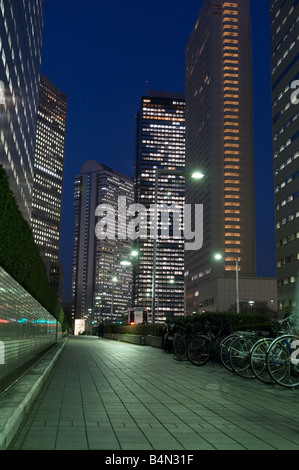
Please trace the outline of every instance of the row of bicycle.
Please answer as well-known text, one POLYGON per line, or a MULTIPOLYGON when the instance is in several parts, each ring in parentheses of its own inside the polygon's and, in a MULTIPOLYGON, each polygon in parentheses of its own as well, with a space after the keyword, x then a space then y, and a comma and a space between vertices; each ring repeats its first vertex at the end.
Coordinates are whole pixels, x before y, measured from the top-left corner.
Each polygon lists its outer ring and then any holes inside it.
POLYGON ((299 386, 299 336, 294 328, 293 319, 289 317, 288 322, 277 322, 277 333, 270 336, 262 332, 242 331, 228 333, 218 328, 206 327, 204 332, 197 332, 194 326, 180 325, 168 342, 176 360, 188 360, 196 366, 203 366, 210 360, 215 360, 221 363, 227 369, 244 378, 256 378, 267 384, 276 384, 293 389, 299 386))

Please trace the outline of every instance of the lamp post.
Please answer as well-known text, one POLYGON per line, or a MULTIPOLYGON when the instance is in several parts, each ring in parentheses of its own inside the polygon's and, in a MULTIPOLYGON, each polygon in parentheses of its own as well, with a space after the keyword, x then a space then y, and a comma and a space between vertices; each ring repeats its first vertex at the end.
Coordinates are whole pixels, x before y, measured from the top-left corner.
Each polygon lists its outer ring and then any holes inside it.
MULTIPOLYGON (((237 313, 240 313, 240 309, 239 290, 239 257, 235 255, 230 255, 235 258, 236 262, 236 297, 237 313)), ((216 260, 220 260, 223 258, 221 254, 216 254, 215 257, 216 260)))
MULTIPOLYGON (((113 322, 114 308, 114 288, 112 284, 112 294, 111 311, 111 318, 113 322)), ((112 283, 117 284, 118 282, 118 277, 115 275, 114 275, 111 280, 112 280, 112 283)))
POLYGON ((157 253, 157 247, 158 225, 158 212, 157 208, 158 198, 158 186, 159 176, 163 174, 166 175, 172 175, 190 177, 194 180, 200 180, 204 178, 204 174, 199 171, 188 172, 185 170, 171 170, 166 168, 164 169, 156 169, 155 175, 154 198, 154 225, 153 256, 153 261, 152 284, 152 302, 151 309, 152 319, 152 323, 155 323, 155 311, 156 289, 156 275, 157 253))
MULTIPOLYGON (((132 266, 134 262, 129 259, 128 258, 133 258, 134 261, 135 260, 139 257, 140 254, 138 249, 132 249, 130 252, 128 257, 123 259, 119 261, 119 265, 123 268, 128 268, 132 266)), ((119 281, 119 279, 116 273, 115 258, 120 255, 117 255, 115 252, 113 255, 113 272, 114 274, 111 280, 113 284, 117 284, 119 281)), ((114 289, 112 284, 112 295, 111 312, 111 316, 113 319, 114 311, 114 289)))

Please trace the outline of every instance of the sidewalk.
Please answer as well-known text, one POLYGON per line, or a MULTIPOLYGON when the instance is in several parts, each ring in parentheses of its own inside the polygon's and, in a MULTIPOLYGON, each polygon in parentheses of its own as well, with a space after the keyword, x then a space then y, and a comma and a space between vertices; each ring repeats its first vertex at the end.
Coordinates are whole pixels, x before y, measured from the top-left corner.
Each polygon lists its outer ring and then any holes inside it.
POLYGON ((203 367, 197 367, 187 362, 176 362, 172 356, 159 349, 91 337, 71 337, 59 357, 49 380, 27 417, 10 449, 15 450, 165 450, 299 450, 299 390, 292 391, 278 386, 267 386, 256 380, 240 379, 219 365, 209 364, 203 367))

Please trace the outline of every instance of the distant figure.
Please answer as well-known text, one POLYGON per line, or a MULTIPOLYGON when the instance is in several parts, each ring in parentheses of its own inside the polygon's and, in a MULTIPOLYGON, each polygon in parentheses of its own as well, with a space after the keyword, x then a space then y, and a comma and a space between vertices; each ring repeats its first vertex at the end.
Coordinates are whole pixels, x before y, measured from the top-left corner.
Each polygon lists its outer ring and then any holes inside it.
POLYGON ((100 323, 98 327, 98 335, 101 339, 104 335, 104 324, 102 323, 100 323))

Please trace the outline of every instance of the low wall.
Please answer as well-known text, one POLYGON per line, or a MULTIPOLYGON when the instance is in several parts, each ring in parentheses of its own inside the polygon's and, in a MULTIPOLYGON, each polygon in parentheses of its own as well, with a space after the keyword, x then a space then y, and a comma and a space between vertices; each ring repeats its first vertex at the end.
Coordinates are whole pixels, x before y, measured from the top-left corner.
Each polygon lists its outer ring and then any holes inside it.
POLYGON ((129 334, 109 333, 105 333, 104 336, 107 340, 108 339, 136 344, 140 345, 149 346, 160 348, 161 348, 161 346, 162 338, 158 336, 151 336, 137 335, 129 334))
POLYGON ((23 288, 0 266, 0 382, 6 377, 58 341, 62 340, 62 328, 55 318, 51 315, 23 288))

